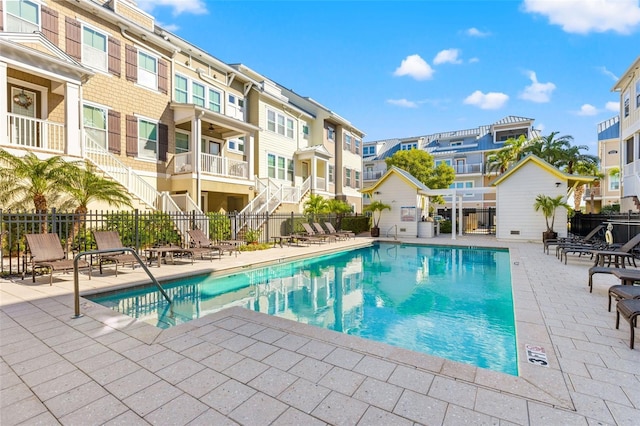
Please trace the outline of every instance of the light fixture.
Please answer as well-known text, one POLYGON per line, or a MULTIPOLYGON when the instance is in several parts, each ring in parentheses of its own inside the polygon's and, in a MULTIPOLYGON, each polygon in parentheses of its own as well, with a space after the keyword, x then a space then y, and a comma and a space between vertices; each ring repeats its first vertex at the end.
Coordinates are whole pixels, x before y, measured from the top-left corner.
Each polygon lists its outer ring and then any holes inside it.
POLYGON ((557 187, 559 187, 563 184, 560 182, 556 182, 555 185, 557 187))
POLYGON ((213 130, 214 132, 214 128, 213 124, 210 124, 208 130, 212 132, 213 130))
POLYGON ((33 100, 30 96, 26 95, 23 89, 22 89, 21 93, 17 94, 13 97, 13 102, 20 106, 24 108, 27 108, 32 105, 33 101, 33 100))
POLYGON ((379 191, 375 191, 374 193, 375 195, 379 195, 382 193, 379 191))

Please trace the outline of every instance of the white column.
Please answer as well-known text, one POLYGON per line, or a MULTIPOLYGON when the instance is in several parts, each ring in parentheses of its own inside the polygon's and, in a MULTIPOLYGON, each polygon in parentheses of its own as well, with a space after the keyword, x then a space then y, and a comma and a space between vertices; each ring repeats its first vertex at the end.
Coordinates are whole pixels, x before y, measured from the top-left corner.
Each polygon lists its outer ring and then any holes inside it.
POLYGON ((71 83, 65 83, 65 116, 66 138, 66 147, 65 154, 81 157, 83 150, 83 144, 81 126, 80 89, 79 85, 71 83))
POLYGON ((451 239, 454 240, 456 239, 456 200, 457 196, 456 191, 455 189, 452 195, 452 235, 451 239))
POLYGON ((201 141, 202 137, 201 128, 202 121, 200 116, 196 116, 191 120, 192 130, 192 138, 193 138, 191 150, 192 154, 192 162, 196 176, 196 192, 192 197, 197 204, 202 208, 201 203, 201 141))
POLYGON ((245 144, 244 151, 245 149, 246 160, 248 164, 248 179, 254 182, 255 168, 255 161, 254 156, 255 144, 255 140, 254 133, 245 135, 245 144))
POLYGON ((460 226, 458 227, 459 231, 459 235, 462 236, 463 234, 463 227, 462 223, 463 219, 463 195, 460 196, 459 205, 459 210, 460 226))
POLYGON ((316 159, 313 155, 310 160, 311 170, 310 169, 311 183, 311 187, 313 191, 317 191, 316 182, 316 159))
MULTIPOLYGON (((7 121, 8 108, 7 103, 7 101, 0 102, 0 138, 2 138, 5 143, 9 143, 9 136, 7 124, 8 120, 7 121)), ((3 62, 0 62, 0 99, 4 100, 8 99, 7 76, 7 64, 3 62)))

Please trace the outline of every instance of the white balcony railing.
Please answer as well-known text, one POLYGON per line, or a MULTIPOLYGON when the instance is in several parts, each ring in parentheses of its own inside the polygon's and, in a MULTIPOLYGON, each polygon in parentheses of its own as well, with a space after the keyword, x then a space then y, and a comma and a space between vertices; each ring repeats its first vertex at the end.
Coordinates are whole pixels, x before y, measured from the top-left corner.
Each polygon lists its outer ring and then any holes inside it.
POLYGON ((453 165, 456 174, 461 174, 482 173, 483 171, 483 164, 479 163, 477 164, 465 164, 453 165))
POLYGON ((174 156, 174 173, 181 173, 194 171, 191 162, 192 157, 190 151, 185 153, 181 153, 174 156))
POLYGON ((9 113, 7 115, 9 136, 7 144, 22 147, 37 148, 58 153, 64 153, 66 145, 66 137, 65 126, 59 123, 55 123, 45 120, 9 113))
POLYGON ((322 177, 316 177, 315 180, 315 189, 324 191, 325 190, 327 189, 326 184, 326 179, 322 177))
POLYGON ((223 157, 216 155, 201 153, 201 172, 222 176, 234 177, 248 179, 249 175, 249 168, 247 162, 223 157))

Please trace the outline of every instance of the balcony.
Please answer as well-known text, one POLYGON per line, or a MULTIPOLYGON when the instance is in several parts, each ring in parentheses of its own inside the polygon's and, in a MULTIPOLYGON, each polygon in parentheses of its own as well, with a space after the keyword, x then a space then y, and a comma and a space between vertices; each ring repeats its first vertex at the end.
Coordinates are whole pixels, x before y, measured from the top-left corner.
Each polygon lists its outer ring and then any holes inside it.
MULTIPOLYGON (((223 157, 211 154, 200 153, 201 168, 201 172, 207 174, 228 177, 247 179, 249 178, 249 167, 247 162, 223 157)), ((194 168, 191 161, 192 157, 190 152, 175 154, 174 161, 174 173, 192 172, 194 168)))
POLYGON ((7 116, 7 125, 9 136, 7 141, 0 140, 0 144, 7 144, 13 147, 20 148, 40 149, 51 152, 61 154, 65 152, 66 142, 66 134, 64 124, 50 122, 46 120, 38 119, 16 114, 10 113, 7 116))
POLYGON ((586 200, 591 200, 592 194, 594 199, 598 199, 602 196, 601 189, 600 187, 596 187, 594 188, 589 188, 585 189, 584 197, 583 198, 586 202, 586 200))
POLYGON ((363 174, 363 180, 366 181, 377 180, 381 178, 382 176, 386 171, 364 171, 363 174))
POLYGON ((477 164, 463 164, 453 165, 454 170, 456 174, 479 174, 483 173, 484 168, 482 162, 477 164))

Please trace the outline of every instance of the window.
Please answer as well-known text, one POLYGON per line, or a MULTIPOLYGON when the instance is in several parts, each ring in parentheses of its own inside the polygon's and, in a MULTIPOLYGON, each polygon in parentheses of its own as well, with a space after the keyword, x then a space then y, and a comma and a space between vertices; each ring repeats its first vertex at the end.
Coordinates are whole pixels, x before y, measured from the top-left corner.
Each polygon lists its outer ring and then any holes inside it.
POLYGON ((355 152, 356 154, 360 154, 361 142, 361 140, 356 138, 355 139, 355 152))
POLYGON ((276 114, 275 112, 271 110, 267 110, 267 127, 269 131, 275 132, 276 130, 276 114))
POLYGON ((189 136, 187 133, 177 132, 175 134, 176 145, 175 148, 175 154, 181 154, 190 152, 189 136))
POLYGON ((187 78, 179 75, 175 75, 175 101, 182 103, 188 103, 188 82, 187 78))
POLYGON ((209 109, 214 112, 221 113, 221 93, 218 91, 210 88, 209 91, 209 109))
POLYGON ((6 24, 5 31, 10 32, 18 32, 29 33, 40 30, 40 5, 36 2, 25 0, 5 1, 6 13, 6 24))
POLYGON ((435 162, 436 168, 439 164, 443 163, 449 166, 451 166, 452 162, 450 159, 446 159, 442 160, 436 160, 435 162))
POLYGON ((463 141, 452 141, 450 144, 451 147, 458 147, 463 145, 463 141))
POLYGON ((240 137, 236 139, 230 139, 228 142, 228 149, 234 151, 244 152, 244 137, 240 137))
POLYGON ((159 124, 142 119, 140 119, 138 123, 138 157, 156 160, 157 159, 158 145, 158 125, 159 124))
POLYGON ((630 109, 629 111, 630 105, 630 94, 628 91, 624 94, 623 107, 623 111, 624 117, 628 117, 629 115, 630 109))
POLYGON ((226 115, 238 119, 244 119, 244 100, 233 94, 229 94, 227 100, 228 98, 227 106, 226 115))
POLYGON ((344 149, 348 151, 351 151, 352 138, 351 135, 345 134, 345 138, 344 140, 345 144, 344 149))
POLYGON ((138 51, 138 83, 143 86, 157 91, 157 58, 154 57, 142 51, 138 51))
POLYGON ((196 105, 204 108, 205 106, 205 86, 194 82, 192 84, 192 103, 196 105))
POLYGON ((281 115, 278 114, 277 117, 277 133, 283 135, 285 134, 285 117, 281 115))
POLYGON ((360 188, 360 171, 355 171, 355 186, 356 188, 360 188))
POLYGON ((405 143, 401 144, 401 150, 406 150, 417 149, 417 142, 412 142, 410 143, 405 143))
POLYGON ((328 141, 335 142, 335 127, 328 125, 327 128, 327 139, 328 141))
POLYGON ((293 181, 293 161, 290 159, 286 159, 281 156, 277 156, 274 154, 267 154, 267 166, 268 176, 272 178, 276 178, 282 180, 288 179, 289 181, 293 181))
POLYGON ((276 156, 272 154, 268 154, 267 159, 267 163, 268 177, 273 178, 275 178, 276 174, 276 156))
POLYGON ((293 160, 288 159, 287 162, 287 179, 291 182, 295 181, 294 180, 294 164, 293 160))
POLYGON ((285 178, 285 171, 286 173, 285 166, 285 158, 283 157, 278 156, 277 161, 278 159, 277 165, 278 165, 277 169, 278 173, 277 172, 278 179, 284 180, 285 178))
POLYGON ((635 84, 636 103, 636 108, 640 108, 640 79, 638 79, 635 84))
MULTIPOLYGON (((472 181, 460 181, 456 182, 453 182, 450 186, 449 188, 456 189, 474 188, 474 182, 472 181)), ((463 194, 463 197, 466 197, 473 196, 473 194, 463 194)))
POLYGON ((267 130, 274 132, 291 139, 294 139, 295 127, 294 120, 274 111, 270 109, 267 109, 267 130))
POLYGON ((99 107, 85 104, 83 107, 83 124, 86 134, 97 144, 107 150, 107 110, 99 107))
POLYGON ((351 185, 351 169, 346 168, 345 179, 345 186, 350 187, 351 185))
POLYGON ((294 123, 292 119, 288 118, 286 120, 286 136, 289 138, 293 139, 294 137, 294 123))
POLYGON ((303 136, 306 139, 308 139, 310 134, 310 129, 308 125, 307 124, 303 124, 302 128, 303 136))
POLYGON ((616 191, 620 189, 620 180, 619 176, 609 176, 609 190, 614 191, 616 191))
POLYGON ((335 170, 333 165, 329 165, 328 175, 328 179, 329 183, 334 183, 334 170, 335 170))
POLYGON ((375 155, 375 147, 373 146, 364 146, 363 149, 363 156, 375 155))
POLYGON ((108 62, 107 45, 107 35, 99 32, 89 27, 83 26, 82 33, 82 63, 102 71, 107 71, 108 62))

